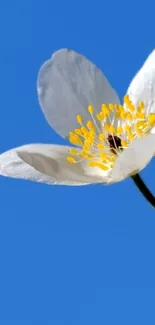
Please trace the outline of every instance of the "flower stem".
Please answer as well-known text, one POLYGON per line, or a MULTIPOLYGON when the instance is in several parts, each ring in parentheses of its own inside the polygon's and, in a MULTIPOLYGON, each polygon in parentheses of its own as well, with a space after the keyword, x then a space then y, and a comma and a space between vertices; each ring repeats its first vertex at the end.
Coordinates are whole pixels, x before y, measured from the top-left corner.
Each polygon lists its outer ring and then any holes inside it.
POLYGON ((152 206, 155 207, 155 198, 145 184, 142 179, 140 175, 138 174, 134 174, 136 175, 131 176, 134 182, 139 189, 140 191, 152 206))

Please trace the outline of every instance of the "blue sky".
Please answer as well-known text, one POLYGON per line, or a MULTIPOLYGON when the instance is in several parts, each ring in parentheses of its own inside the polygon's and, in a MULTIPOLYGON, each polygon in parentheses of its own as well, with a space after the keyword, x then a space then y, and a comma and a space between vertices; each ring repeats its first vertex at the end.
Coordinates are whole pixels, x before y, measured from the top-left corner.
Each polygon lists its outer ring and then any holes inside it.
MULTIPOLYGON (((130 179, 116 185, 71 188, 67 187, 56 187, 0 177, 0 325, 29 325, 33 324, 56 325, 81 325, 146 324, 153 325, 155 321, 154 307, 155 303, 155 264, 154 260, 155 242, 155 212, 138 191, 130 179)), ((55 50, 65 47, 71 48, 85 55, 102 69, 114 87, 122 98, 132 78, 141 66, 144 60, 155 46, 154 17, 155 4, 153 0, 127 2, 122 0, 97 1, 80 0, 76 1, 26 0, 0 0, 0 85, 1 91, 0 152, 23 144, 37 142, 63 144, 62 139, 49 127, 39 107, 36 90, 36 80, 38 71, 41 65, 55 50)), ((141 173, 149 187, 155 194, 155 163, 154 161, 141 173)))

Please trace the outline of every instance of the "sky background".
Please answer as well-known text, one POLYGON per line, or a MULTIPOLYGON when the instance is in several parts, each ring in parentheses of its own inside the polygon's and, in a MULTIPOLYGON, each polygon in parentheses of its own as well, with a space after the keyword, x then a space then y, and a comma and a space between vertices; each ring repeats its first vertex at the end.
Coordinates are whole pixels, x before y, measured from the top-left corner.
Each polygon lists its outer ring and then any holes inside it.
MULTIPOLYGON (((111 186, 68 187, 52 186, 0 177, 0 325, 102 325, 155 324, 155 211, 141 195, 130 179, 111 186)), ((77 0, 0 0, 0 152, 24 144, 36 142, 63 144, 62 139, 48 126, 37 101, 36 84, 37 73, 41 65, 54 51, 67 46, 85 55, 102 69, 122 99, 129 83, 155 45, 155 32, 154 17, 155 5, 153 0, 136 1, 112 0, 77 0)), ((141 173, 149 187, 155 194, 155 163, 154 161, 141 173)))

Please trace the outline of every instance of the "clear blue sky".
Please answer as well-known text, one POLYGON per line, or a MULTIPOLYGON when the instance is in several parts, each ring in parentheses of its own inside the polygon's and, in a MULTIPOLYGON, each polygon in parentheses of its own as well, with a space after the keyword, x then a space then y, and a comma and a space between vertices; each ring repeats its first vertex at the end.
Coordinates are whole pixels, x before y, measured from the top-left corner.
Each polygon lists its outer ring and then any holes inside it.
MULTIPOLYGON (((0 325, 92 325, 120 325, 155 324, 155 212, 138 191, 130 179, 108 187, 100 186, 69 188, 71 187, 58 187, 0 177, 0 325)), ((148 55, 155 46, 155 30, 154 17, 155 5, 153 0, 108 1, 68 0, 0 0, 0 86, 1 90, 0 101, 0 152, 19 145, 36 142, 65 144, 63 140, 49 127, 39 107, 36 90, 36 80, 38 71, 41 65, 55 50, 65 47, 71 48, 83 54, 98 65, 105 73, 113 86, 122 98, 130 81, 148 55)), ((155 194, 155 162, 153 162, 141 173, 149 186, 155 194)))

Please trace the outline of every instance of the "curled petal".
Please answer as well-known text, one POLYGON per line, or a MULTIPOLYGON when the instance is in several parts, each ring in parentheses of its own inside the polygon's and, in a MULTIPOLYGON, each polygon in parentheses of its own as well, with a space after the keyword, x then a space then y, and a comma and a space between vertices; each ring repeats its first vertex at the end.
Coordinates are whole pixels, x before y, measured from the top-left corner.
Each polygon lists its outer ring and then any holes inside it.
POLYGON ((130 84, 127 92, 130 98, 135 106, 138 106, 139 102, 143 102, 145 106, 145 113, 148 117, 149 113, 155 113, 155 50, 153 50, 151 54, 148 57, 141 68, 135 76, 130 84))
POLYGON ((0 155, 0 174, 6 176, 16 178, 20 178, 50 184, 78 185, 83 185, 93 183, 100 183, 104 182, 105 177, 103 172, 97 169, 93 169, 88 166, 85 161, 75 164, 70 164, 66 159, 67 155, 68 157, 70 147, 64 146, 55 145, 37 144, 32 144, 16 148, 6 152, 0 155))
POLYGON ((112 88, 103 73, 92 63, 83 56, 71 50, 66 49, 62 49, 53 54, 52 58, 44 63, 40 70, 37 85, 39 101, 44 114, 50 125, 64 138, 68 137, 68 132, 78 127, 77 126, 76 116, 81 114, 85 122, 90 119, 90 115, 87 110, 89 105, 93 105, 97 114, 100 110, 101 103, 120 103, 116 93, 112 88))

